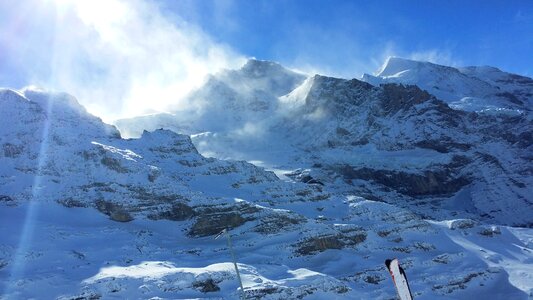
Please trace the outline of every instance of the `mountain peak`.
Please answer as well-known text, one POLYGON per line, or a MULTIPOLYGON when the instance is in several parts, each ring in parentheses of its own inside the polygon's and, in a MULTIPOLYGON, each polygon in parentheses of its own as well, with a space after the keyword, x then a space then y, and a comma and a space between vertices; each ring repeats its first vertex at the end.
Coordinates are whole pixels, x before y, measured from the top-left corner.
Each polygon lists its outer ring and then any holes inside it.
POLYGON ((29 86, 23 88, 20 92, 26 98, 33 102, 39 104, 43 109, 47 110, 49 105, 52 103, 62 110, 68 110, 76 113, 77 114, 85 116, 89 114, 86 110, 84 106, 81 105, 75 97, 69 94, 64 92, 60 92, 50 91, 33 86, 29 86))
POLYGON ((424 62, 407 59, 398 57, 390 56, 385 62, 379 71, 377 76, 392 76, 406 70, 418 68, 420 65, 427 64, 431 64, 428 62, 424 62))
POLYGON ((376 86, 387 83, 396 83, 416 85, 451 105, 456 109, 483 112, 496 112, 516 115, 524 110, 528 110, 533 82, 531 78, 504 72, 495 67, 487 66, 458 68, 431 63, 396 57, 389 57, 379 72, 376 76, 364 74, 362 80, 376 86))
POLYGON ((287 94, 303 82, 307 76, 284 67, 276 62, 261 60, 253 58, 247 61, 239 70, 230 70, 224 73, 214 77, 214 80, 223 82, 238 94, 253 92, 265 93, 272 95, 275 98, 287 94))
POLYGON ((245 63, 241 69, 243 73, 251 77, 262 77, 269 76, 273 74, 286 73, 295 73, 287 69, 283 67, 283 66, 276 62, 254 59, 256 58, 251 58, 245 63))
POLYGON ((21 100, 23 99, 24 100, 28 101, 28 99, 20 92, 13 89, 5 88, 0 88, 0 100, 5 101, 10 101, 14 99, 21 100))

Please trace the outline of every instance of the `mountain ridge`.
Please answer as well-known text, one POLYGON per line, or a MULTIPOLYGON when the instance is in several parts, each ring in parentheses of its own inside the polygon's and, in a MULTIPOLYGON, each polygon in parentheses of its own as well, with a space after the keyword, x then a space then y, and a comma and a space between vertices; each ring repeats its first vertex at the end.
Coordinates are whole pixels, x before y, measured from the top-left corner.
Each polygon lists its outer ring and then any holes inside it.
MULTIPOLYGON (((402 185, 379 179, 384 175, 415 184, 411 180, 421 180, 425 174, 433 174, 442 185, 448 182, 463 183, 454 193, 463 188, 478 185, 477 189, 491 192, 472 193, 471 204, 481 210, 477 214, 492 218, 492 222, 504 222, 513 219, 513 223, 528 227, 527 215, 531 209, 523 179, 532 180, 519 174, 529 174, 527 155, 532 143, 530 131, 532 122, 528 107, 516 114, 475 112, 461 110, 448 101, 442 101, 424 89, 403 83, 383 83, 378 86, 355 79, 350 80, 316 75, 308 78, 287 94, 274 99, 274 95, 264 96, 263 100, 272 104, 267 114, 258 114, 242 105, 257 97, 244 94, 240 97, 225 99, 228 93, 219 94, 207 84, 206 88, 211 98, 232 103, 212 107, 210 114, 214 116, 225 110, 224 118, 236 118, 223 124, 230 127, 212 126, 188 127, 200 152, 221 158, 234 158, 253 161, 273 170, 307 169, 314 165, 329 165, 324 168, 313 168, 322 182, 330 182, 339 175, 339 167, 343 165, 360 170, 377 167, 372 176, 366 171, 358 175, 371 184, 394 190, 404 190, 402 185), (492 173, 505 172, 507 178, 498 184, 492 176, 483 176, 485 167, 492 173), (385 155, 384 160, 392 154, 398 158, 390 163, 374 163, 379 156, 385 155), (359 151, 372 158, 370 164, 351 155, 359 151), (503 191, 513 200, 497 201, 496 190, 503 191), (400 153, 418 153, 426 160, 405 156, 400 153), (398 167, 403 164, 410 167, 404 170, 398 167), (517 202, 507 206, 506 201, 517 202), (430 156, 436 161, 432 166, 430 156), (327 172, 334 174, 323 178, 327 172), (524 207, 521 213, 516 207, 524 207), (515 218, 506 213, 508 209, 515 218), (499 213, 507 217, 496 217, 499 213)), ((382 72, 398 72, 403 74, 405 68, 438 70, 468 78, 455 68, 391 57, 382 72)), ((166 124, 157 123, 179 131, 181 127, 172 121, 166 124)), ((345 180, 351 181, 354 174, 351 170, 345 180)), ((470 78, 468 82, 478 83, 482 81, 470 78)), ((438 81, 446 77, 442 74, 437 74, 438 81)), ((278 176, 284 176, 282 171, 277 171, 278 176)), ((433 195, 429 197, 441 197, 438 193, 433 195)), ((205 120, 212 120, 218 117, 210 117, 205 120)), ((410 198, 417 193, 410 193, 410 198)))
POLYGON ((523 110, 531 110, 532 100, 531 90, 533 86, 533 80, 527 77, 504 72, 494 67, 473 67, 455 68, 427 62, 422 62, 394 57, 390 57, 383 66, 381 71, 375 76, 367 74, 362 75, 362 80, 375 85, 390 83, 415 84, 448 103, 454 108, 463 110, 483 112, 505 111, 509 112, 523 110))
POLYGON ((520 114, 488 114, 458 110, 419 87, 394 82, 376 86, 365 82, 321 76, 297 77, 279 90, 293 90, 278 97, 263 86, 244 91, 235 89, 252 82, 270 82, 253 71, 255 77, 232 87, 233 78, 246 79, 238 75, 218 78, 227 88, 199 91, 217 102, 199 122, 190 122, 198 115, 174 112, 155 122, 175 130, 143 128, 147 123, 140 123, 138 138, 123 138, 115 128, 81 110, 70 96, 40 91, 35 94, 0 89, 0 230, 5 233, 0 238, 0 291, 9 298, 95 299, 112 297, 129 298, 239 298, 239 287, 225 240, 213 238, 225 228, 231 235, 247 298, 264 299, 355 299, 388 299, 396 293, 382 261, 399 256, 417 299, 468 299, 472 297, 527 299, 533 292, 531 281, 532 237, 530 217, 532 125, 528 110, 520 114), (258 101, 271 105, 266 110, 248 106, 258 101))

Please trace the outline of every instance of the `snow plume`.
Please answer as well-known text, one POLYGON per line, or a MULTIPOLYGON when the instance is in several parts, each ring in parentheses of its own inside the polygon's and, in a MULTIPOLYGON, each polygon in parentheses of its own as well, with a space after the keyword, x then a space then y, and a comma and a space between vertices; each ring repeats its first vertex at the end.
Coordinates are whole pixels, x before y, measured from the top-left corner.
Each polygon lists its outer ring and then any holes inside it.
POLYGON ((425 61, 437 64, 456 67, 463 64, 460 61, 453 57, 452 52, 447 50, 429 49, 431 50, 419 51, 411 53, 408 57, 413 60, 421 61, 425 61))
POLYGON ((455 67, 463 65, 463 62, 455 56, 452 47, 446 47, 443 49, 428 49, 424 48, 418 49, 406 49, 401 47, 393 41, 389 41, 384 44, 383 50, 372 56, 371 55, 370 61, 375 65, 381 66, 375 71, 371 73, 374 75, 379 75, 387 64, 390 57, 396 57, 419 61, 430 62, 436 64, 455 67))
MULTIPOLYGON (((171 103, 174 107, 193 105, 183 100, 188 92, 202 84, 206 74, 225 68, 236 68, 244 63, 244 59, 227 46, 215 42, 200 29, 186 22, 178 15, 169 15, 155 3, 147 0, 52 0, 46 1, 26 0, 8 7, 15 13, 5 14, 11 20, 0 21, 4 32, 11 33, 5 41, 0 40, 0 50, 6 54, 9 67, 26 73, 26 77, 31 79, 20 84, 34 84, 74 94, 89 111, 108 121, 118 118, 165 110, 171 103), (8 42, 15 46, 4 46, 8 42)), ((185 16, 186 10, 178 13, 185 16)))

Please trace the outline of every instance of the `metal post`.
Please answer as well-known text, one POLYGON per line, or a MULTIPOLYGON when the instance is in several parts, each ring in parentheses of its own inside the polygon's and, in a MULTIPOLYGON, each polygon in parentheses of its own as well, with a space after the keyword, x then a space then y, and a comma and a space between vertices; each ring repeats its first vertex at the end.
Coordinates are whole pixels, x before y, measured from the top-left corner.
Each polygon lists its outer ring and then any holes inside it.
POLYGON ((229 248, 232 256, 233 262, 236 272, 240 286, 241 290, 241 296, 242 300, 245 300, 245 297, 244 290, 242 282, 238 268, 234 251, 232 245, 229 231, 226 231, 226 235, 228 243, 229 248))
POLYGON ((236 272, 240 287, 241 291, 241 300, 245 300, 245 295, 243 286, 239 270, 237 265, 235 253, 234 253, 231 240, 230 234, 228 229, 225 229, 214 238, 216 239, 221 236, 219 235, 225 234, 227 239, 228 245, 236 272))

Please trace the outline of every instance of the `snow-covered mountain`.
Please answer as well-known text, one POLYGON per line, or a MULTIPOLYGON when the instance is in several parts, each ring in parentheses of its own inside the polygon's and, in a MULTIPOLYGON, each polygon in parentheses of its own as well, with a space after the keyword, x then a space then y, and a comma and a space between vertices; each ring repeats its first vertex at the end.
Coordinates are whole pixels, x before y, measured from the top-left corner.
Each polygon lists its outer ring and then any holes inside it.
POLYGON ((241 69, 211 76, 204 87, 191 95, 200 99, 195 111, 148 116, 120 122, 137 139, 123 139, 115 128, 88 114, 72 96, 29 89, 20 92, 8 89, 0 90, 0 285, 0 299, 201 298, 238 299, 238 285, 226 241, 213 237, 224 228, 230 229, 247 299, 392 299, 396 293, 383 261, 397 256, 407 273, 416 299, 468 299, 475 296, 496 299, 527 299, 533 296, 533 233, 531 228, 531 123, 528 109, 518 114, 487 114, 457 110, 417 87, 391 84, 376 87, 366 82, 318 76, 305 77, 274 63, 252 60, 241 69), (222 158, 241 158, 249 162, 204 157, 201 152, 222 158), (195 135, 191 137, 168 130, 152 130, 156 126, 195 135))
POLYGON ((449 104, 453 108, 464 110, 491 113, 499 113, 520 114, 521 111, 530 110, 533 103, 533 80, 530 78, 505 72, 491 66, 456 68, 425 62, 416 61, 395 57, 390 57, 375 77, 364 73, 362 80, 377 86, 384 83, 396 83, 416 85, 449 104))
POLYGON ((184 109, 178 107, 170 113, 144 116, 133 119, 118 120, 116 124, 125 136, 138 136, 146 129, 153 129, 164 128, 187 134, 195 134, 201 132, 228 131, 238 131, 243 128, 256 126, 278 110, 278 97, 288 94, 305 80, 305 75, 286 69, 277 63, 250 59, 240 70, 226 70, 214 75, 210 75, 203 87, 191 93, 188 97, 188 101, 193 104, 184 109))
POLYGON ((443 102, 414 86, 405 86, 389 84, 377 88, 356 80, 347 80, 315 76, 304 105, 293 113, 300 118, 292 117, 283 119, 285 141, 290 141, 305 163, 303 167, 311 170, 312 176, 323 182, 333 183, 340 178, 344 179, 337 189, 345 188, 352 192, 371 194, 376 198, 391 203, 405 202, 408 207, 421 206, 429 212, 420 212, 436 218, 447 208, 453 214, 467 212, 493 222, 531 227, 531 166, 529 162, 532 143, 531 135, 532 123, 527 113, 517 116, 501 115, 497 116, 472 113, 451 109, 443 102))
POLYGON ((412 83, 419 83, 421 87, 437 86, 429 91, 447 91, 448 99, 444 101, 417 87, 392 83, 376 86, 354 79, 348 80, 317 75, 309 77, 287 94, 281 96, 302 78, 273 63, 253 60, 240 70, 227 72, 211 78, 195 95, 209 95, 209 99, 216 99, 214 106, 205 108, 200 122, 183 122, 184 118, 155 115, 118 122, 120 130, 137 136, 141 129, 153 130, 159 127, 192 134, 192 140, 201 153, 220 158, 242 159, 267 167, 283 177, 292 170, 301 169, 323 183, 335 186, 335 190, 369 194, 388 203, 398 203, 434 218, 445 218, 456 215, 505 224, 530 227, 533 208, 530 197, 532 181, 530 159, 533 123, 528 103, 533 87, 527 88, 527 79, 520 79, 514 86, 524 85, 518 91, 516 97, 522 99, 518 108, 506 107, 507 111, 477 112, 459 110, 452 102, 466 95, 475 96, 485 102, 484 94, 489 95, 490 101, 505 101, 489 93, 493 90, 513 92, 506 80, 501 86, 491 85, 503 80, 501 75, 478 75, 483 71, 473 71, 481 78, 492 78, 492 84, 462 73, 454 68, 395 58, 390 58, 378 78, 394 78, 412 83), (243 86, 253 86, 259 78, 247 76, 251 65, 262 70, 276 67, 271 72, 254 72, 265 81, 274 74, 291 74, 293 80, 283 91, 257 96, 264 85, 258 85, 252 94, 239 91, 239 87, 234 85, 235 76, 243 86), (258 114, 246 105, 252 100, 269 102, 267 113, 258 114), (234 87, 220 90, 218 86, 234 87))

